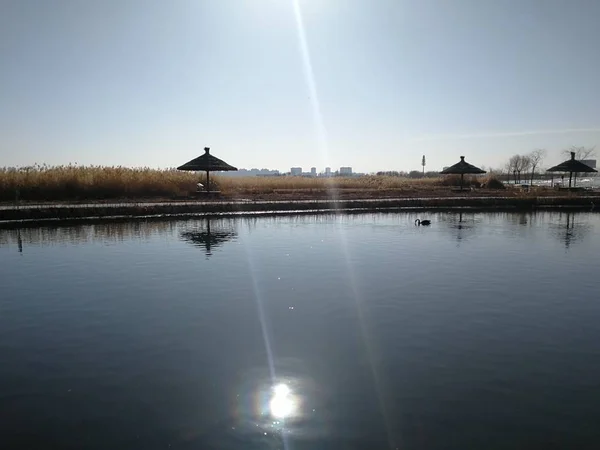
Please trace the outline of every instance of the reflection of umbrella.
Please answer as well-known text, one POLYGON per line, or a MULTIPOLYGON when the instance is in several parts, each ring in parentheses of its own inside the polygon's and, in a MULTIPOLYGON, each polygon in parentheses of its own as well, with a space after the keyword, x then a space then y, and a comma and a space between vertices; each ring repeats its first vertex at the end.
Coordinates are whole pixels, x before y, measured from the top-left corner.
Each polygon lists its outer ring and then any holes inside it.
POLYGON ((572 175, 574 173, 587 173, 596 172, 598 171, 588 166, 580 161, 575 160, 575 152, 571 152, 571 159, 564 162, 556 166, 547 169, 548 172, 569 172, 569 188, 571 187, 572 175))
POLYGON ((552 223, 549 227, 553 236, 554 236, 560 241, 564 243, 566 249, 569 250, 572 244, 585 240, 588 236, 590 234, 591 228, 590 224, 580 220, 575 219, 583 217, 573 212, 566 212, 566 222, 565 224, 563 213, 560 213, 559 220, 557 223, 552 223))
POLYGON ((460 243, 474 237, 475 225, 478 220, 467 212, 464 218, 465 213, 459 210, 457 213, 445 214, 439 216, 438 220, 447 224, 443 228, 449 231, 451 237, 455 238, 457 241, 457 246, 460 246, 460 243))
POLYGON ((188 230, 181 233, 181 239, 189 242, 196 246, 205 248, 206 256, 212 256, 211 247, 217 247, 230 240, 236 237, 237 233, 232 229, 228 230, 224 229, 220 229, 211 233, 210 220, 211 219, 207 218, 207 226, 205 231, 192 230, 188 230))
POLYGON ((464 174, 482 174, 487 172, 475 166, 468 163, 464 160, 465 156, 460 156, 461 160, 456 164, 447 168, 440 173, 443 174, 461 174, 461 183, 460 185, 462 191, 463 185, 464 174))
POLYGON ((205 152, 206 153, 188 162, 181 166, 177 167, 178 170, 195 171, 206 171, 207 177, 206 189, 209 193, 209 171, 237 171, 238 169, 228 164, 220 159, 210 155, 208 147, 204 147, 205 152))
POLYGON ((570 224, 570 215, 571 214, 567 213, 567 222, 566 227, 565 244, 566 248, 569 248, 573 234, 574 219, 572 224, 570 224))
POLYGON ((521 213, 519 216, 519 224, 522 225, 527 225, 528 223, 528 215, 524 213, 521 213))
MULTIPOLYGON (((459 242, 463 240, 464 238, 463 233, 465 232, 462 230, 467 230, 468 233, 471 228, 472 230, 473 226, 469 224, 468 224, 463 221, 463 213, 464 212, 460 211, 459 212, 458 222, 454 222, 456 223, 450 226, 458 231, 457 232, 457 241, 459 242)), ((471 234, 466 235, 471 237, 471 234)))
MULTIPOLYGON (((568 249, 572 243, 583 239, 586 235, 589 230, 589 225, 584 223, 577 223, 577 226, 575 226, 575 214, 567 211, 567 217, 564 238, 562 238, 565 244, 565 248, 568 249)), ((561 237, 559 233, 559 238, 561 237)))
POLYGON ((18 249, 19 253, 23 253, 23 244, 20 232, 20 230, 17 230, 17 241, 18 249))

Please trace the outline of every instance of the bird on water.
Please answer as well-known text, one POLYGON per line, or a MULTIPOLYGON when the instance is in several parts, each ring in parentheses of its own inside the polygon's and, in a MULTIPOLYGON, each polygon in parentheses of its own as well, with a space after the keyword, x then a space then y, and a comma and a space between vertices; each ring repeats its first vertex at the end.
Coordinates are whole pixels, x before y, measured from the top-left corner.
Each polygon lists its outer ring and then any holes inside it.
POLYGON ((416 225, 430 225, 431 223, 431 221, 429 220, 424 220, 416 219, 415 222, 416 225))

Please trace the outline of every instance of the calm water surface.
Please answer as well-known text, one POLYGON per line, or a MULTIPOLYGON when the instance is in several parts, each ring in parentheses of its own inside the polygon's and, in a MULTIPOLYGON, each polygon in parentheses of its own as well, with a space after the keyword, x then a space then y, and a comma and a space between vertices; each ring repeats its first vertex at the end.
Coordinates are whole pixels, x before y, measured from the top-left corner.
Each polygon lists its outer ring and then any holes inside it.
POLYGON ((0 230, 0 443, 2 448, 253 449, 565 449, 600 448, 600 239, 600 215, 592 213, 488 214, 428 213, 432 227, 415 227, 413 214, 351 215, 110 223, 68 227, 0 230))

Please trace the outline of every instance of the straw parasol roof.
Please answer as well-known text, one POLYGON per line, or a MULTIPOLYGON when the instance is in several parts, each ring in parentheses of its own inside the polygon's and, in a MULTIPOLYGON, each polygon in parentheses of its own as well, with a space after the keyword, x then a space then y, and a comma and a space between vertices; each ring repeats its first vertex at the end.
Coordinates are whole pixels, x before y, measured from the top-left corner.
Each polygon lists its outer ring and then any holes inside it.
POLYGON ((464 156, 460 156, 461 160, 457 163, 447 168, 439 173, 444 174, 457 174, 461 175, 461 190, 463 185, 463 179, 465 174, 482 174, 487 172, 473 165, 466 162, 464 156))
POLYGON ((220 159, 210 154, 210 150, 209 146, 204 148, 205 153, 202 155, 178 167, 177 170, 192 171, 205 171, 207 174, 207 184, 206 188, 209 192, 209 172, 214 171, 235 171, 239 170, 220 159))
POLYGON ((571 152, 571 159, 565 161, 553 167, 546 170, 549 172, 569 172, 569 188, 571 187, 572 175, 574 173, 585 173, 598 172, 596 170, 579 161, 575 159, 575 152, 571 152))

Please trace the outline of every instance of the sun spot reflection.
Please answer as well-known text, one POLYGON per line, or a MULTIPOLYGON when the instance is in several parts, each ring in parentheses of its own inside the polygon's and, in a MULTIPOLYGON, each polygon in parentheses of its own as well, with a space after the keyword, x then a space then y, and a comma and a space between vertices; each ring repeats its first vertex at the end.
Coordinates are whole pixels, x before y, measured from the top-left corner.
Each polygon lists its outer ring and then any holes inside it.
POLYGON ((285 384, 278 384, 273 389, 273 395, 269 404, 270 411, 272 416, 279 419, 283 419, 295 415, 297 408, 297 402, 289 387, 285 384))

